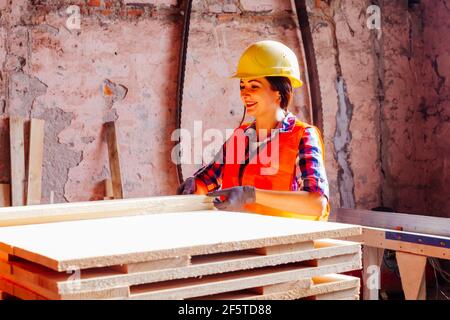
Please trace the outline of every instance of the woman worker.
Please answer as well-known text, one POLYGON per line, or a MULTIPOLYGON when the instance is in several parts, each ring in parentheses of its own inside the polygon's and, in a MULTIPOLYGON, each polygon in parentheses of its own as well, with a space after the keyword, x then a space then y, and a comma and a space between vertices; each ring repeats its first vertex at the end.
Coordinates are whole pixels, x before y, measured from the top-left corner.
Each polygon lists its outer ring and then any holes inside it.
POLYGON ((203 167, 181 184, 177 191, 178 194, 206 194, 212 197, 218 197, 213 201, 217 209, 232 211, 246 211, 261 214, 312 220, 327 220, 329 211, 329 189, 324 164, 324 151, 322 139, 318 129, 297 119, 288 109, 293 97, 293 89, 302 85, 297 57, 291 49, 278 41, 264 40, 250 45, 241 56, 234 78, 240 78, 240 95, 248 114, 254 117, 254 121, 241 125, 227 141, 213 162, 203 167))

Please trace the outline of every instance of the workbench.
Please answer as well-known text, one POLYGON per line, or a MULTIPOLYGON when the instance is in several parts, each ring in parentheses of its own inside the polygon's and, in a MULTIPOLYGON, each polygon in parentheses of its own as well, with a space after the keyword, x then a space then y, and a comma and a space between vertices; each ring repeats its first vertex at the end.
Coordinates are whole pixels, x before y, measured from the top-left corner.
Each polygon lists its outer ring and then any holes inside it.
POLYGON ((436 217, 377 211, 347 209, 339 208, 330 215, 330 221, 362 225, 362 235, 355 237, 348 237, 344 239, 360 242, 363 246, 363 295, 365 300, 378 300, 380 285, 380 269, 385 248, 395 251, 405 298, 409 300, 426 300, 426 286, 425 269, 428 257, 450 260, 450 219, 436 217))

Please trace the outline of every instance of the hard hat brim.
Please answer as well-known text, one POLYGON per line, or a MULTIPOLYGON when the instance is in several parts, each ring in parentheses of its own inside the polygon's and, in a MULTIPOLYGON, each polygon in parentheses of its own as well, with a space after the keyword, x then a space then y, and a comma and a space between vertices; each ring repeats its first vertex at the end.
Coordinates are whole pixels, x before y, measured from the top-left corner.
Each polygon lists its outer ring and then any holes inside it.
MULTIPOLYGON (((238 78, 258 78, 274 76, 281 76, 278 74, 258 75, 242 74, 236 73, 228 77, 229 79, 238 78)), ((289 76, 283 76, 288 78, 292 81, 291 82, 293 88, 298 88, 302 86, 303 84, 303 82, 299 79, 289 76)))

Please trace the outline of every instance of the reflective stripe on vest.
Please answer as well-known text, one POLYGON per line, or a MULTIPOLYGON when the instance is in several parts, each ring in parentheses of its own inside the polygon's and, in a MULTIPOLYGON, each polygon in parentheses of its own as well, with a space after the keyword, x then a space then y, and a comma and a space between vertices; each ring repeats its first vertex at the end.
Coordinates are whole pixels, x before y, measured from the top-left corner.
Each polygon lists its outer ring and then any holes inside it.
MULTIPOLYGON (((248 123, 237 129, 226 143, 226 156, 222 179, 222 189, 243 185, 250 185, 260 189, 282 191, 292 191, 292 186, 295 178, 295 170, 300 141, 305 129, 313 126, 297 120, 294 127, 288 132, 280 132, 263 147, 256 152, 255 156, 245 160, 246 148, 248 148, 244 131, 248 127, 248 123), (275 152, 278 148, 279 152, 275 152)), ((245 205, 247 211, 260 214, 314 220, 328 220, 329 206, 321 216, 311 215, 303 215, 272 208, 258 204, 245 205)), ((322 155, 324 151, 323 142, 319 133, 319 138, 322 149, 322 155)))

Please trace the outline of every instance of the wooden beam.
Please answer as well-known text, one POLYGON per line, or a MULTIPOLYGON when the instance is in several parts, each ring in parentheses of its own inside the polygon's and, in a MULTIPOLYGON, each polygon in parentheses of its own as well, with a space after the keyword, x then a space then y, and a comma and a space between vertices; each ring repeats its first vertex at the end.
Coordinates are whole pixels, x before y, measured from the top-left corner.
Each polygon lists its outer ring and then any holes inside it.
POLYGON ((43 154, 44 142, 44 133, 45 121, 40 119, 31 119, 30 132, 30 144, 29 157, 28 180, 27 205, 40 204, 41 202, 41 195, 42 173, 43 154))
MULTIPOLYGON (((362 233, 363 244, 372 247, 381 248, 411 253, 421 255, 432 257, 445 259, 449 259, 450 255, 450 248, 446 247, 440 247, 416 243, 406 242, 405 241, 388 239, 386 237, 386 232, 390 232, 388 230, 373 228, 363 228, 363 235, 362 233)), ((435 237, 438 239, 449 241, 450 239, 445 237, 435 237)), ((412 233, 401 232, 397 232, 400 234, 404 234, 406 235, 412 233)), ((414 235, 420 235, 419 233, 414 235)))
POLYGON ((0 184, 0 207, 7 207, 11 206, 11 195, 10 191, 11 186, 8 184, 0 184))
POLYGON ((95 201, 72 203, 50 204, 35 206, 29 206, 4 208, 0 208, 0 227, 68 221, 84 220, 141 215, 185 211, 210 210, 214 208, 212 198, 202 195, 185 195, 183 196, 170 196, 143 198, 126 199, 106 201, 95 201))
POLYGON ((113 199, 114 195, 113 190, 112 180, 110 179, 106 179, 104 180, 105 186, 105 198, 112 199, 113 199))
POLYGON ((24 187, 25 175, 25 167, 24 144, 24 119, 20 118, 12 117, 10 119, 10 147, 11 169, 11 183, 12 205, 15 206, 23 206, 25 203, 25 191, 24 187))
POLYGON ((384 249, 377 248, 371 247, 365 245, 363 248, 363 300, 379 300, 379 292, 381 284, 381 265, 384 252, 384 249))
POLYGON ((426 300, 426 285, 425 270, 427 259, 425 256, 416 255, 408 253, 396 251, 396 256, 401 278, 402 285, 406 300, 426 300))
MULTIPOLYGON (((387 237, 387 233, 392 233, 392 230, 367 227, 362 227, 362 235, 349 237, 341 237, 342 240, 359 242, 366 246, 377 248, 386 249, 405 252, 448 260, 450 256, 450 247, 446 246, 436 246, 410 242, 400 240, 390 239, 387 237)), ((430 238, 430 235, 425 235, 409 232, 395 231, 401 238, 406 239, 411 236, 418 237, 422 236, 430 238)), ((449 243, 450 238, 441 236, 434 236, 433 239, 437 242, 444 244, 449 243)))
POLYGON ((398 230, 408 232, 420 233, 433 235, 450 236, 450 219, 445 218, 417 215, 398 213, 375 211, 338 208, 331 213, 329 221, 353 224, 376 228, 398 230))
POLYGON ((112 184, 113 190, 113 195, 115 199, 123 199, 123 192, 120 161, 119 147, 117 139, 116 129, 115 122, 109 122, 105 123, 106 135, 107 142, 108 148, 109 161, 112 184))

